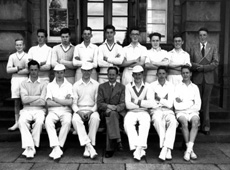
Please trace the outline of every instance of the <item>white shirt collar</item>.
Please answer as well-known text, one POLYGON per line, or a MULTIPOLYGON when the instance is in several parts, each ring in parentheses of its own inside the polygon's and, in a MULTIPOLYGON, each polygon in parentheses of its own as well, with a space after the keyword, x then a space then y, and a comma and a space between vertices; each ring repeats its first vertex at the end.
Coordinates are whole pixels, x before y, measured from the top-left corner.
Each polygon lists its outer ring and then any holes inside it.
POLYGON ((32 82, 30 75, 29 78, 27 80, 28 83, 35 83, 36 82, 41 83, 41 80, 38 76, 38 79, 34 82, 32 82))

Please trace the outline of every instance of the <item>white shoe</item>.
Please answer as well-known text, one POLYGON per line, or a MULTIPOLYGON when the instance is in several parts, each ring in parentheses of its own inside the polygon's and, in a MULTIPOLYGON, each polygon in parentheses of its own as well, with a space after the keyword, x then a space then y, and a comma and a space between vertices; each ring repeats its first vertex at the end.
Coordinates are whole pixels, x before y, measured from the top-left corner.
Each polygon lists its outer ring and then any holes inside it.
POLYGON ((91 144, 87 147, 90 154, 90 158, 93 159, 95 159, 98 154, 97 155, 96 151, 91 144))
POLYGON ((33 158, 34 158, 34 156, 36 152, 34 148, 30 147, 28 147, 27 152, 27 153, 26 157, 30 159, 33 158))
POLYGON ((49 155, 50 158, 54 158, 55 153, 55 149, 53 148, 51 153, 49 155))
POLYGON ((190 152, 186 150, 184 154, 184 158, 183 156, 184 160, 189 161, 190 159, 191 152, 190 152))
POLYGON ((138 160, 139 162, 141 160, 142 154, 144 154, 144 152, 142 150, 142 148, 136 148, 135 152, 133 153, 134 159, 138 160), (142 153, 141 154, 141 152, 142 152, 142 153))
POLYGON ((141 149, 141 157, 146 156, 146 153, 144 149, 141 149))
POLYGON ((61 158, 62 154, 63 156, 63 151, 61 150, 59 146, 56 146, 54 149, 54 154, 52 155, 54 160, 61 158))
POLYGON ((12 127, 8 128, 8 131, 14 131, 18 129, 19 129, 19 125, 17 121, 12 127))
POLYGON ((191 159, 195 159, 193 160, 197 159, 197 155, 195 154, 193 150, 192 150, 190 155, 191 159))
POLYGON ((87 146, 85 146, 85 151, 84 149, 83 157, 88 158, 90 157, 90 153, 87 146))
POLYGON ((171 160, 172 159, 171 150, 172 149, 167 149, 166 158, 167 160, 171 160))
POLYGON ((28 152, 28 148, 26 148, 22 154, 22 155, 27 156, 28 152))
POLYGON ((164 146, 161 150, 159 157, 159 159, 162 159, 160 160, 165 161, 167 152, 167 148, 165 147, 164 146))

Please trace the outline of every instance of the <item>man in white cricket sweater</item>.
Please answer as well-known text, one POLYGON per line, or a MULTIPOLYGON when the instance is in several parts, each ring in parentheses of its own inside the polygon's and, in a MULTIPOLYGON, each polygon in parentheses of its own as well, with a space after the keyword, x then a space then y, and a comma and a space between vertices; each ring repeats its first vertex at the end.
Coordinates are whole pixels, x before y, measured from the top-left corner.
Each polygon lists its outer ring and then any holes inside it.
POLYGON ((139 65, 133 67, 132 74, 135 80, 131 82, 126 85, 125 96, 125 101, 126 107, 128 111, 124 119, 124 127, 126 132, 128 136, 130 150, 134 150, 134 151, 133 155, 136 160, 140 161, 142 156, 145 156, 145 150, 147 147, 147 141, 150 125, 150 116, 148 110, 148 109, 153 107, 155 102, 153 90, 149 88, 149 84, 143 82, 143 75, 144 69, 139 65), (137 133, 136 126, 137 122, 139 124, 138 128, 138 132, 137 133))

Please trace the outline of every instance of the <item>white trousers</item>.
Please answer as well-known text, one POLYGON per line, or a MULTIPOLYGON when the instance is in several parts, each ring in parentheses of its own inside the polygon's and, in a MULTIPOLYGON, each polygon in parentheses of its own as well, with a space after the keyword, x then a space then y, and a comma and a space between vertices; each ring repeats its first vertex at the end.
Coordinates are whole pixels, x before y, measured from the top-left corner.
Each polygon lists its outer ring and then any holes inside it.
POLYGON ((56 112, 50 111, 49 112, 46 118, 45 122, 45 126, 48 134, 50 145, 50 147, 59 146, 63 147, 65 143, 68 133, 70 129, 71 125, 72 114, 69 112, 59 111, 61 112, 55 111, 56 112), (60 120, 61 124, 61 128, 60 129, 58 137, 57 134, 55 127, 55 123, 58 123, 56 122, 60 120))
POLYGON ((160 142, 159 144, 161 149, 164 146, 168 148, 173 149, 174 144, 175 140, 176 130, 178 123, 173 112, 170 109, 169 111, 155 110, 152 117, 153 125, 155 128, 159 136, 160 142))
POLYGON ((124 119, 124 128, 128 137, 130 150, 132 150, 136 149, 136 147, 140 146, 144 148, 145 150, 147 147, 147 141, 150 125, 150 116, 148 112, 144 111, 135 112, 129 111, 126 115, 124 119), (137 133, 136 126, 137 122, 139 123, 138 130, 138 132, 137 133))
POLYGON ((95 113, 92 113, 89 119, 88 124, 89 128, 88 135, 85 128, 84 122, 78 114, 74 113, 72 121, 73 126, 76 131, 77 131, 79 140, 80 141, 80 145, 82 146, 86 145, 86 144, 91 142, 91 143, 94 147, 96 143, 96 134, 99 126, 100 120, 100 118, 98 112, 93 112, 95 113))
POLYGON ((22 148, 31 147, 35 147, 33 146, 39 147, 40 141, 40 135, 42 131, 42 127, 45 117, 45 112, 42 110, 24 110, 24 109, 20 111, 19 123, 19 127, 21 135, 22 144, 22 148), (32 130, 31 127, 31 121, 35 121, 34 122, 32 125, 32 130))

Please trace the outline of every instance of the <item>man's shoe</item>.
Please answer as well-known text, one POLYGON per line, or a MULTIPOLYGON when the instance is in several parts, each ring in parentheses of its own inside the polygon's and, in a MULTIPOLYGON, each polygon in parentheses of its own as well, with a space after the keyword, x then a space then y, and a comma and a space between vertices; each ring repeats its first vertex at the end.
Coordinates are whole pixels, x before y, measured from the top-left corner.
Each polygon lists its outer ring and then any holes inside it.
POLYGON ((19 129, 19 127, 18 123, 15 123, 12 127, 8 128, 8 131, 14 131, 18 129, 19 129))
POLYGON ((26 158, 27 157, 29 159, 35 158, 34 157, 34 156, 36 152, 34 148, 30 147, 28 147, 27 152, 26 158))
POLYGON ((53 149, 56 150, 54 152, 53 159, 55 160, 61 158, 61 157, 63 154, 63 152, 59 146, 57 146, 53 149))
POLYGON ((159 159, 162 159, 160 160, 165 161, 167 152, 167 148, 165 147, 164 146, 161 150, 159 157, 159 159))
POLYGON ((91 159, 95 159, 98 154, 97 155, 96 151, 91 144, 88 146, 88 150, 90 154, 90 157, 91 159))
POLYGON ((53 159, 55 154, 55 149, 53 147, 51 154, 50 152, 49 157, 53 159))
POLYGON ((87 146, 85 146, 85 151, 84 149, 83 157, 88 158, 90 157, 90 153, 87 146))
POLYGON ((141 159, 141 152, 142 148, 136 148, 136 149, 133 154, 135 160, 140 161, 141 159))
POLYGON ((115 151, 106 151, 105 154, 105 158, 109 158, 113 156, 114 152, 115 151))
POLYGON ((167 160, 171 160, 172 159, 171 150, 172 149, 167 149, 166 158, 167 160))
POLYGON ((184 160, 189 161, 190 161, 190 158, 191 152, 189 152, 186 150, 184 154, 184 158, 183 156, 184 160))
POLYGON ((123 146, 121 142, 118 142, 117 145, 117 151, 123 151, 123 149, 124 151, 123 146))
POLYGON ((196 160, 197 159, 197 155, 193 152, 195 151, 191 151, 190 157, 192 158, 190 159, 196 160))
POLYGON ((22 155, 27 156, 28 152, 28 148, 26 148, 22 154, 22 155))
POLYGON ((203 131, 204 136, 205 135, 209 135, 208 136, 210 135, 210 131, 203 131))

